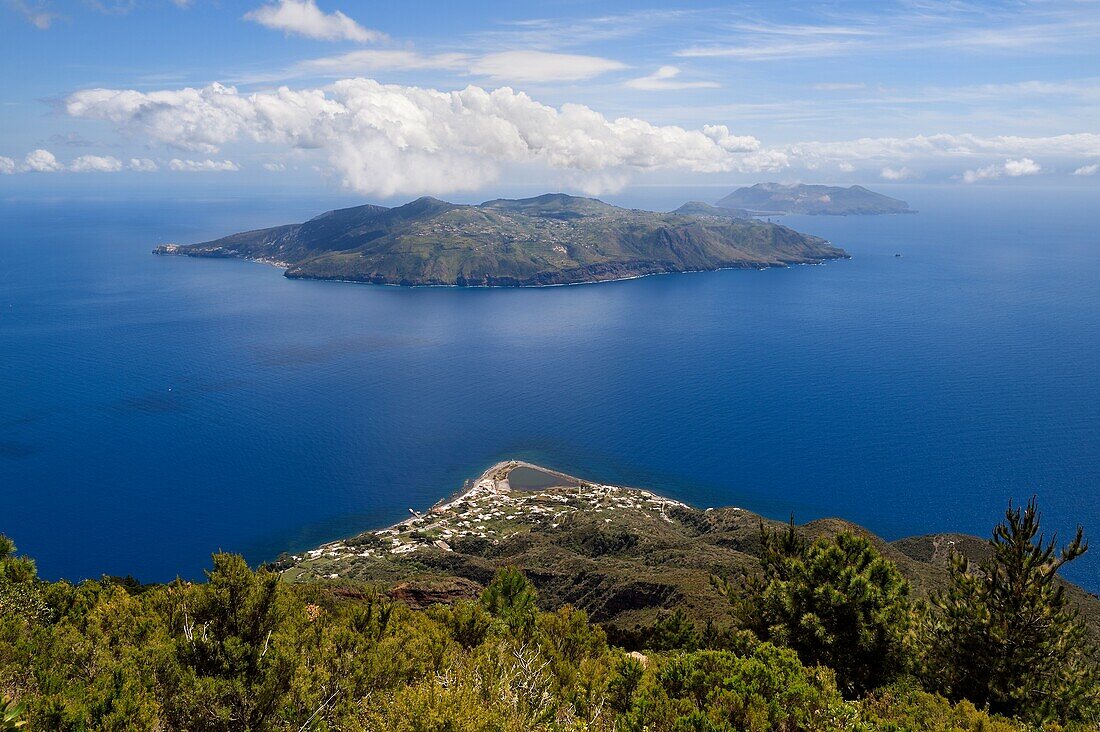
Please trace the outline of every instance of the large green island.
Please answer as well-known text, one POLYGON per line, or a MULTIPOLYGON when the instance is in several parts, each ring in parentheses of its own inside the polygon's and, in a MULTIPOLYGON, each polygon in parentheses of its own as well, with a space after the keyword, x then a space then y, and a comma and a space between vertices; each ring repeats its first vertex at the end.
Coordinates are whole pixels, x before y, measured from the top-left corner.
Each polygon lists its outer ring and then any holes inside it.
POLYGON ((620 208, 595 199, 556 194, 524 199, 497 199, 477 205, 458 205, 427 197, 393 208, 371 205, 331 211, 300 224, 292 224, 235 234, 212 241, 188 245, 163 244, 154 249, 155 254, 248 259, 283 266, 287 277, 402 285, 497 286, 540 286, 597 282, 665 273, 815 264, 847 257, 847 253, 822 239, 779 225, 748 218, 741 212, 696 205, 669 213, 620 208))

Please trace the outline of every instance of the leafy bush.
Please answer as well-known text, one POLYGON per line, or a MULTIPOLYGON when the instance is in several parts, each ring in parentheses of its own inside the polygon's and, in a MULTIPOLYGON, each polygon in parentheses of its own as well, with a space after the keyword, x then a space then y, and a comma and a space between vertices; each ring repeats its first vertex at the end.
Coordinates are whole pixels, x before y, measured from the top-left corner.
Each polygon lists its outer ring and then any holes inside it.
POLYGON ((703 651, 679 654, 669 659, 655 674, 651 683, 642 690, 625 716, 625 729, 705 730, 719 732, 779 730, 824 732, 849 728, 855 717, 856 710, 845 703, 836 687, 833 672, 819 667, 804 667, 794 652, 764 642, 748 657, 724 651, 703 651))
POLYGON ((970 701, 963 701, 953 704, 943 697, 923 691, 919 685, 911 681, 901 682, 875 692, 860 702, 860 720, 883 732, 1019 732, 1023 728, 1007 719, 992 717, 978 710, 970 701))

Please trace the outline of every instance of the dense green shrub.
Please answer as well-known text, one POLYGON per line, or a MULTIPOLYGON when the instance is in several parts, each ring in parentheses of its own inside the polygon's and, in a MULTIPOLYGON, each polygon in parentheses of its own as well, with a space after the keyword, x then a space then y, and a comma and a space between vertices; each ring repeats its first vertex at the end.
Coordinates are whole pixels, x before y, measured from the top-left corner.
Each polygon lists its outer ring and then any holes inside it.
POLYGON ((1023 728, 1007 719, 993 718, 980 711, 970 702, 964 700, 955 704, 940 696, 926 692, 910 679, 878 690, 860 702, 860 720, 872 728, 884 732, 1017 732, 1023 728))
POLYGON ((724 732, 777 730, 826 732, 851 728, 857 711, 845 703, 836 687, 833 672, 819 667, 804 668, 795 652, 763 643, 748 657, 725 651, 704 651, 678 654, 666 660, 637 697, 624 717, 624 728, 632 730, 655 729, 720 731, 724 732))

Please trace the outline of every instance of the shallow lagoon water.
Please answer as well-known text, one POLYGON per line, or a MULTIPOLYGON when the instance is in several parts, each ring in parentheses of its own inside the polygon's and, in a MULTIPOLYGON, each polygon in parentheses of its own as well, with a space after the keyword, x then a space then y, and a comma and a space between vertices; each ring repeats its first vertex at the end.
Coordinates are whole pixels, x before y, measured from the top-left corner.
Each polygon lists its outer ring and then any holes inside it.
MULTIPOLYGON (((450 494, 497 459, 520 458, 595 480, 650 488, 699 506, 737 505, 778 518, 841 515, 891 538, 934 531, 987 533, 1009 500, 1038 495, 1050 526, 1068 532, 1078 521, 1100 537, 1100 211, 1095 190, 899 189, 922 213, 912 216, 843 218, 789 217, 788 224, 848 248, 854 259, 818 267, 673 275, 597 285, 534 290, 414 289, 286 280, 277 269, 247 262, 152 257, 154 242, 199 240, 241 229, 302 219, 331 207, 324 201, 0 201, 0 501, 0 528, 37 559, 43 576, 78 578, 112 572, 152 580, 199 576, 212 550, 241 551, 253 562, 397 520, 450 494)), ((699 191, 640 189, 618 199, 630 205, 674 207, 699 191)), ((1071 576, 1100 590, 1100 556, 1087 556, 1071 576)))
POLYGON ((508 481, 511 488, 517 490, 533 491, 563 485, 576 485, 573 482, 540 470, 523 466, 512 469, 508 474, 508 481))

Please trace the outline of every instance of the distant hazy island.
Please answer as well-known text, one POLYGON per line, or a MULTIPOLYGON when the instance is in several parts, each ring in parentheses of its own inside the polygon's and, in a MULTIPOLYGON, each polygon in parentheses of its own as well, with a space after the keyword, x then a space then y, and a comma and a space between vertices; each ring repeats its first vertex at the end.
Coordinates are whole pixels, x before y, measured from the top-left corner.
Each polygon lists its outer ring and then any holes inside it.
POLYGON ((716 207, 723 209, 735 209, 755 214, 860 215, 914 213, 906 202, 877 193, 858 185, 848 187, 796 184, 761 183, 753 186, 740 188, 717 202, 716 207))
POLYGON ((164 244, 154 249, 154 254, 242 258, 284 266, 286 277, 336 280, 399 285, 534 286, 597 282, 662 273, 815 264, 848 256, 845 252, 822 239, 782 226, 748 218, 746 213, 692 202, 671 214, 621 208, 594 199, 555 194, 523 199, 497 199, 477 205, 460 205, 426 197, 395 208, 367 205, 328 212, 306 222, 235 234, 213 241, 188 245, 164 244))

